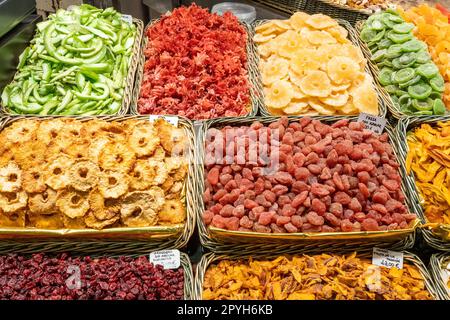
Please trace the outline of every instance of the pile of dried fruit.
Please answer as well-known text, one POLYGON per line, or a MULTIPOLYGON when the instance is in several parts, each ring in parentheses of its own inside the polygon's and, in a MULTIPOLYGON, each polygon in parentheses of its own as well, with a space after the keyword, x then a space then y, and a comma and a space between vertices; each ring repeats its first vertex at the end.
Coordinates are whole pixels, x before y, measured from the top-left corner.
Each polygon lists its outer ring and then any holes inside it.
POLYGON ((329 115, 336 114, 355 114, 363 112, 378 115, 378 104, 377 95, 372 85, 372 79, 364 70, 366 62, 360 49, 354 45, 347 39, 348 33, 346 29, 339 25, 337 21, 323 14, 309 15, 303 12, 297 12, 288 20, 272 20, 257 27, 254 41, 259 44, 258 49, 261 60, 260 67, 265 93, 265 103, 272 114, 280 115, 319 114, 329 115))
POLYGON ((306 255, 289 258, 281 256, 273 260, 261 260, 237 261, 223 260, 207 269, 204 279, 202 298, 206 300, 250 299, 267 300, 399 300, 429 300, 433 298, 425 287, 424 279, 416 267, 404 262, 403 269, 376 267, 367 259, 358 258, 355 254, 348 256, 322 254, 313 256, 306 255))
POLYGON ((364 24, 360 36, 372 52, 371 59, 379 68, 378 80, 390 95, 393 101, 403 113, 411 115, 440 115, 445 113, 446 109, 442 99, 442 94, 445 88, 443 78, 440 74, 438 68, 431 59, 425 43, 417 39, 413 34, 414 24, 405 22, 396 10, 389 9, 384 12, 377 13, 369 17, 364 24))
POLYGON ((65 254, 52 257, 41 254, 35 254, 30 257, 15 255, 0 256, 0 300, 137 300, 182 300, 184 295, 184 272, 181 267, 177 270, 165 270, 160 266, 155 266, 144 256, 137 258, 122 257, 118 258, 109 258, 71 257, 65 254))
POLYGON ((435 126, 424 124, 417 128, 407 136, 409 151, 406 161, 406 165, 408 173, 412 170, 414 174, 416 185, 424 202, 423 204, 425 216, 431 222, 450 224, 450 121, 445 122, 440 122, 435 126))
POLYGON ((442 13, 438 9, 431 7, 426 4, 422 4, 417 7, 410 8, 409 10, 401 12, 404 19, 415 24, 414 34, 421 40, 425 42, 428 46, 429 51, 433 60, 439 68, 441 74, 445 81, 445 89, 443 99, 447 109, 450 109, 450 24, 447 16, 442 13))
POLYGON ((187 172, 187 162, 183 154, 187 141, 184 131, 169 124, 163 120, 157 120, 154 124, 144 120, 133 120, 107 122, 102 120, 92 120, 83 122, 72 119, 54 119, 45 121, 31 120, 21 120, 13 122, 0 133, 1 154, 0 159, 0 227, 32 227, 48 229, 67 228, 71 229, 88 228, 100 229, 119 226, 138 227, 180 223, 184 221, 186 214, 181 194, 187 172))
POLYGON ((400 229, 407 228, 416 218, 414 214, 409 214, 404 202, 404 196, 401 190, 401 178, 398 171, 399 165, 388 142, 388 134, 377 135, 365 129, 363 123, 342 120, 330 125, 306 117, 290 123, 283 117, 267 126, 255 121, 250 127, 226 127, 221 130, 213 129, 208 130, 205 160, 204 222, 209 225, 230 230, 251 231, 268 233, 299 232, 372 231, 400 229), (226 145, 226 155, 221 154, 226 145))
POLYGON ((369 10, 373 12, 377 11, 381 9, 387 9, 390 3, 390 1, 382 0, 329 0, 333 3, 343 6, 347 6, 351 8, 358 9, 363 10, 361 9, 368 10, 369 10))
POLYGON ((246 32, 235 16, 228 12, 221 16, 209 13, 207 9, 203 9, 194 4, 189 7, 183 7, 176 9, 169 15, 165 15, 146 32, 148 39, 148 44, 144 52, 146 58, 143 77, 138 104, 138 111, 142 114, 173 114, 185 116, 191 119, 207 119, 228 116, 241 116, 247 114, 250 105, 249 86, 247 78, 246 32))

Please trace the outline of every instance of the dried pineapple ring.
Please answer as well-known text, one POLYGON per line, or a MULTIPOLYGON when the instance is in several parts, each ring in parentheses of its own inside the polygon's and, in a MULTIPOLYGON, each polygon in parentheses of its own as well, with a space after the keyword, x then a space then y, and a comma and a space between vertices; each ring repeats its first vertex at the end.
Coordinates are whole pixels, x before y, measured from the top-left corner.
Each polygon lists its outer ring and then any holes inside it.
POLYGON ((339 107, 343 106, 347 103, 349 96, 350 95, 346 92, 339 92, 335 93, 331 93, 328 97, 322 98, 319 100, 327 105, 335 107, 339 107))
POLYGON ((105 145, 113 141, 110 138, 106 137, 98 137, 91 142, 88 149, 88 158, 95 163, 98 163, 100 153, 103 149, 105 145))
MULTIPOLYGON (((280 116, 286 115, 285 114, 285 112, 284 114, 283 109, 277 109, 269 107, 267 107, 268 110, 271 115, 280 116)), ((167 191, 166 189, 165 191, 167 191)))
POLYGON ((88 138, 86 128, 83 122, 74 120, 70 121, 71 120, 67 120, 63 127, 61 131, 61 133, 58 138, 64 140, 69 140, 70 142, 74 142, 80 140, 84 140, 88 138))
POLYGON ((334 109, 321 103, 318 100, 314 99, 310 99, 309 98, 308 103, 311 107, 312 108, 320 114, 323 115, 332 115, 335 113, 334 109))
POLYGON ((40 193, 35 194, 30 197, 28 203, 29 208, 31 212, 44 215, 49 215, 58 212, 58 208, 56 206, 57 196, 57 192, 49 188, 40 193))
MULTIPOLYGON (((154 180, 157 173, 157 167, 151 165, 149 160, 138 160, 135 164, 133 169, 131 170, 130 175, 131 179, 130 180, 130 188, 137 190, 144 190, 149 188, 154 180)), ((167 171, 166 172, 167 175, 167 171)))
POLYGON ((375 115, 378 115, 378 102, 376 93, 370 84, 366 82, 365 84, 351 91, 352 99, 354 106, 361 112, 367 113, 375 115))
POLYGON ((182 155, 187 148, 188 144, 188 140, 186 135, 183 129, 174 127, 174 126, 162 119, 159 119, 154 122, 154 125, 160 138, 160 142, 165 151, 172 155, 182 155))
POLYGON ((14 122, 3 130, 2 133, 6 139, 7 145, 17 143, 23 143, 30 140, 34 139, 36 135, 36 130, 38 127, 38 122, 34 120, 19 120, 14 122))
POLYGON ((5 214, 1 212, 0 213, 0 227, 17 228, 24 228, 26 224, 26 211, 24 210, 19 210, 19 211, 11 213, 12 214, 5 214))
POLYGON ((333 44, 337 43, 337 40, 331 35, 328 32, 324 31, 309 31, 307 34, 307 39, 311 44, 318 45, 329 44, 333 44))
MULTIPOLYGON (((160 146, 161 147, 157 147, 153 155, 148 159, 151 159, 157 161, 164 161, 165 157, 166 157, 166 153, 164 149, 160 146)), ((176 156, 175 154, 174 157, 176 156)))
POLYGON ((188 168, 187 163, 186 165, 183 161, 183 166, 180 167, 172 176, 176 182, 180 181, 184 181, 186 176, 187 176, 188 168))
POLYGON ((343 48, 345 51, 344 57, 345 55, 359 64, 361 64, 362 62, 363 66, 361 67, 365 66, 365 62, 366 62, 363 54, 361 50, 357 47, 352 44, 345 44, 344 43, 343 48))
POLYGON ((337 21, 326 15, 320 13, 318 14, 314 14, 312 15, 307 19, 305 21, 306 24, 316 29, 324 29, 329 28, 334 26, 338 26, 338 25, 337 21))
POLYGON ((135 155, 133 151, 127 144, 120 142, 110 142, 104 146, 99 155, 99 164, 102 169, 107 170, 116 170, 126 172, 130 170, 133 165, 135 161, 135 155))
POLYGON ((61 218, 61 215, 57 213, 44 214, 36 213, 31 213, 28 215, 31 226, 40 229, 60 229, 64 227, 64 224, 61 218))
POLYGON ((55 190, 59 190, 64 188, 69 185, 70 181, 69 174, 69 168, 73 165, 74 161, 68 156, 63 154, 59 154, 49 161, 44 171, 44 180, 46 184, 55 190))
POLYGON ((358 64, 351 59, 346 57, 341 56, 337 56, 328 61, 327 68, 328 74, 331 80, 336 83, 339 84, 347 83, 352 81, 356 78, 359 73, 360 68, 358 64))
POLYGON ((94 229, 100 230, 106 227, 114 225, 120 218, 118 215, 113 217, 113 218, 106 220, 99 220, 97 219, 92 211, 89 211, 85 216, 84 221, 87 226, 94 229))
POLYGON ((88 193, 82 192, 72 189, 67 189, 58 193, 56 205, 61 212, 71 218, 83 217, 90 208, 88 198, 88 193))
POLYGON ((297 30, 301 28, 306 26, 306 22, 305 22, 310 16, 310 15, 304 12, 296 12, 290 17, 289 22, 292 27, 297 30))
POLYGON ((128 191, 129 179, 124 173, 116 171, 106 171, 102 173, 99 179, 98 188, 103 197, 116 199, 123 195, 128 191))
POLYGON ((285 58, 291 58, 296 56, 296 52, 303 46, 304 40, 302 42, 302 40, 296 32, 292 30, 288 31, 283 34, 283 38, 277 49, 277 53, 281 56, 285 58))
POLYGON ((297 100, 305 98, 308 96, 304 93, 303 93, 299 87, 295 85, 294 87, 293 85, 294 94, 293 99, 299 99, 297 100))
POLYGON ((14 160, 14 155, 11 150, 7 149, 5 151, 1 152, 0 153, 0 167, 6 166, 9 162, 14 160))
POLYGON ((46 149, 47 149, 45 144, 39 141, 35 140, 30 140, 19 144, 11 148, 11 150, 14 154, 14 158, 17 163, 21 168, 26 169, 34 167, 42 164, 46 157, 46 149))
POLYGON ((317 59, 317 51, 314 49, 299 49, 296 53, 296 55, 291 59, 291 63, 290 68, 298 74, 302 74, 306 70, 318 70, 321 64, 317 59))
POLYGON ((274 108, 281 108, 287 106, 291 100, 294 94, 294 91, 291 84, 285 80, 279 80, 274 82, 270 88, 265 92, 265 99, 267 106, 274 108))
POLYGON ((274 82, 283 78, 287 75, 289 66, 288 62, 286 60, 277 58, 270 58, 266 63, 262 64, 261 72, 262 74, 262 80, 263 84, 268 85, 274 82))
POLYGON ((176 224, 184 222, 186 219, 186 210, 184 205, 181 201, 177 199, 172 199, 174 200, 167 200, 164 204, 160 212, 158 213, 159 219, 161 222, 165 222, 171 224, 176 224))
POLYGON ((70 185, 75 189, 79 191, 87 191, 91 189, 96 186, 98 182, 99 170, 98 166, 92 162, 87 160, 80 160, 75 162, 75 163, 69 170, 70 185))
POLYGON ((291 25, 289 24, 289 20, 272 20, 275 25, 280 29, 285 30, 283 31, 289 30, 291 29, 291 25))
POLYGON ((348 84, 337 85, 333 85, 332 88, 332 93, 343 91, 348 89, 351 85, 350 83, 346 83, 348 84))
POLYGON ((319 71, 311 71, 301 80, 300 87, 303 92, 311 96, 322 97, 327 97, 331 92, 331 84, 330 80, 325 72, 319 71))
POLYGON ((41 121, 37 130, 36 133, 37 140, 48 145, 54 140, 61 134, 61 131, 65 124, 65 121, 61 119, 53 119, 50 121, 41 121))
POLYGON ((0 207, 4 213, 12 213, 26 207, 27 205, 28 196, 26 192, 22 191, 18 192, 4 192, 0 193, 0 207))
POLYGON ((90 139, 95 139, 104 136, 105 131, 101 130, 109 123, 103 120, 95 119, 87 122, 85 122, 86 132, 87 137, 90 139))
POLYGON ((308 109, 308 103, 306 102, 300 101, 298 102, 290 102, 287 106, 283 108, 283 111, 285 114, 292 115, 300 114, 308 109))
POLYGON ((183 182, 179 181, 175 181, 171 188, 170 189, 168 193, 169 195, 166 197, 169 198, 170 196, 170 194, 176 195, 181 192, 181 191, 183 187, 183 182))
POLYGON ((305 69, 301 72, 303 73, 297 74, 299 73, 292 71, 294 70, 289 70, 289 77, 290 81, 296 86, 293 86, 294 94, 294 98, 298 99, 302 99, 300 98, 296 98, 299 96, 306 96, 306 95, 302 90, 301 92, 300 86, 302 79, 307 75, 308 71, 309 70, 305 69), (295 88, 299 88, 299 90, 297 89, 295 88))
POLYGON ((89 204, 92 211, 95 217, 99 220, 109 220, 120 214, 120 200, 114 199, 105 199, 101 193, 98 189, 95 189, 90 192, 89 197, 89 204))
POLYGON ((273 21, 274 20, 271 20, 267 22, 255 27, 255 32, 257 33, 261 33, 263 31, 273 28, 275 25, 273 21))
POLYGON ((157 161, 155 160, 149 159, 148 162, 150 166, 156 173, 151 184, 152 185, 160 185, 164 183, 168 176, 168 172, 164 162, 157 161))
POLYGON ((31 193, 39 193, 44 192, 47 188, 43 177, 42 168, 38 167, 34 167, 36 168, 30 168, 23 172, 22 183, 22 187, 26 192, 31 193))
POLYGON ((170 174, 179 169, 183 166, 185 165, 185 159, 181 157, 169 157, 164 159, 165 165, 166 168, 168 173, 170 174))
POLYGON ((72 143, 65 148, 64 148, 63 152, 67 154, 73 158, 78 159, 87 158, 90 145, 88 141, 86 140, 79 140, 73 143, 72 143))
POLYGON ((174 180, 170 175, 166 180, 161 186, 161 187, 164 192, 168 192, 173 186, 175 182, 174 180))
POLYGON ((71 218, 65 215, 62 215, 62 219, 64 227, 67 229, 85 229, 87 226, 85 222, 85 218, 83 217, 75 218, 71 218))
POLYGON ((17 191, 21 189, 22 179, 22 172, 18 165, 11 161, 5 166, 0 169, 0 192, 13 192, 17 191))
POLYGON ((155 225, 157 223, 158 219, 157 211, 161 208, 164 202, 164 192, 162 191, 157 193, 149 191, 144 192, 140 191, 133 192, 124 197, 122 204, 121 210, 120 210, 122 222, 127 226, 132 227, 143 227, 155 225), (158 201, 158 209, 155 211, 155 200, 158 201), (154 198, 156 197, 161 197, 158 199, 154 198))
POLYGON ((351 101, 348 101, 348 103, 339 109, 340 113, 347 115, 352 115, 358 113, 358 110, 351 101))
POLYGON ((130 146, 134 151, 138 157, 147 156, 151 155, 159 144, 160 140, 154 126, 150 123, 143 125, 135 126, 132 131, 131 135, 129 136, 128 141, 130 146))
POLYGON ((327 64, 333 57, 338 56, 345 56, 347 52, 344 47, 340 44, 326 44, 318 47, 316 55, 318 61, 319 61, 323 64, 327 64))
POLYGON ((343 27, 339 25, 337 26, 331 27, 326 29, 326 31, 330 33, 339 43, 344 44, 350 43, 350 42, 347 37, 348 37, 348 31, 343 27))
POLYGON ((253 38, 253 41, 256 43, 263 43, 268 41, 274 38, 275 38, 276 35, 274 34, 265 35, 259 34, 255 34, 253 38))
POLYGON ((260 56, 260 57, 264 58, 268 58, 271 54, 272 52, 271 47, 269 43, 264 43, 266 44, 260 44, 257 49, 260 56))

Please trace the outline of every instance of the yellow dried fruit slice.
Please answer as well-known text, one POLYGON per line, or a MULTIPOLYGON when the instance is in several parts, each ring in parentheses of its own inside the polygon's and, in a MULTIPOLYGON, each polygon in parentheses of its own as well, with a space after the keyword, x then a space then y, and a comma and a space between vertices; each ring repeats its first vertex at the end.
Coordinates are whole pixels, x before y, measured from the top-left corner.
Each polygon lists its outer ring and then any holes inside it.
POLYGON ((333 85, 332 88, 332 94, 334 91, 334 93, 346 90, 352 85, 349 83, 346 84, 338 85, 333 85))
POLYGON ((311 96, 320 97, 327 97, 331 92, 331 84, 330 80, 325 72, 316 70, 314 71, 310 71, 306 76, 301 79, 300 83, 300 87, 303 92, 311 96))
POLYGON ((275 26, 276 26, 280 29, 285 30, 290 30, 291 28, 291 24, 290 26, 289 20, 272 20, 275 26))
POLYGON ((367 84, 367 81, 366 84, 355 89, 351 93, 353 99, 352 100, 355 107, 361 112, 367 113, 375 115, 378 115, 378 104, 377 95, 375 91, 372 86, 367 84))
POLYGON ((265 59, 269 58, 272 53, 271 47, 270 43, 263 43, 265 44, 260 44, 257 49, 260 57, 265 58, 265 59))
POLYGON ((319 114, 326 115, 333 115, 335 112, 336 111, 332 108, 326 105, 321 103, 318 99, 309 99, 308 102, 309 106, 319 113, 319 114))
POLYGON ((318 46, 316 58, 319 62, 327 64, 333 57, 338 56, 344 56, 346 55, 346 51, 341 44, 326 44, 319 47, 318 46))
POLYGON ((307 40, 311 43, 318 46, 320 45, 327 44, 333 44, 337 43, 336 39, 327 32, 325 31, 309 31, 307 34, 307 40))
POLYGON ((324 29, 335 26, 339 26, 338 25, 337 21, 326 15, 320 13, 318 14, 314 14, 312 15, 307 19, 305 21, 306 24, 316 29, 324 29))
POLYGON ((307 96, 298 86, 294 85, 293 84, 294 96, 293 94, 293 99, 297 99, 299 100, 307 97, 307 96))
POLYGON ((331 80, 337 84, 341 84, 351 82, 358 75, 359 71, 359 66, 356 62, 349 58, 342 56, 337 56, 328 61, 327 68, 328 74, 331 80))
POLYGON ((282 110, 282 109, 273 108, 269 107, 267 107, 268 110, 271 115, 280 116, 281 116, 285 115, 283 111, 282 110))
POLYGON ((328 97, 322 98, 321 97, 320 101, 329 106, 337 107, 344 106, 347 102, 349 98, 349 94, 346 92, 339 92, 337 93, 331 93, 328 97))
POLYGON ((271 87, 265 90, 265 99, 267 107, 276 108, 282 108, 288 105, 294 95, 294 91, 291 84, 285 80, 279 80, 274 82, 271 87))
POLYGON ((274 27, 274 23, 273 21, 269 21, 267 22, 255 27, 255 32, 257 33, 261 33, 261 32, 271 28, 274 27))
POLYGON ((295 115, 302 114, 302 112, 306 111, 309 109, 308 106, 308 102, 302 101, 298 101, 296 102, 290 102, 287 106, 283 108, 283 112, 286 114, 291 115, 295 115))
POLYGON ((317 50, 313 49, 299 49, 296 54, 291 60, 291 69, 299 75, 305 74, 305 70, 316 70, 320 68, 321 63, 318 59, 317 50))
POLYGON ((353 87, 357 87, 362 86, 364 83, 369 82, 367 83, 372 83, 372 78, 369 76, 364 72, 359 72, 355 78, 354 78, 352 83, 351 86, 353 87))
MULTIPOLYGON (((289 70, 289 79, 295 86, 300 87, 301 81, 304 76, 306 76, 307 72, 307 70, 302 70, 304 71, 300 74, 298 74, 292 70, 289 70)), ((292 68, 292 65, 291 66, 292 68)))
POLYGON ((303 42, 299 35, 295 32, 290 30, 283 34, 278 45, 277 53, 281 56, 286 58, 290 58, 295 56, 298 49, 302 47, 303 42))
POLYGON ((274 34, 265 35, 259 34, 255 34, 254 38, 253 36, 253 41, 256 43, 263 43, 268 41, 274 38, 275 38, 276 35, 274 34))
POLYGON ((339 43, 343 44, 350 43, 350 42, 347 37, 348 37, 348 31, 343 27, 339 25, 328 28, 325 30, 330 33, 339 43))
POLYGON ((262 80, 263 84, 268 85, 287 76, 288 72, 289 65, 287 61, 283 59, 277 57, 273 57, 266 62, 262 64, 261 72, 262 76, 262 80))
POLYGON ((290 17, 289 21, 290 25, 295 29, 298 30, 303 27, 306 26, 306 21, 310 16, 310 15, 304 12, 296 12, 290 17))
POLYGON ((339 113, 346 115, 351 115, 356 114, 358 113, 358 109, 355 107, 353 103, 349 101, 348 103, 341 108, 339 109, 339 113))
POLYGON ((352 44, 345 44, 341 47, 343 47, 346 53, 345 56, 349 57, 351 59, 360 64, 363 63, 364 66, 366 62, 363 54, 361 50, 357 47, 352 44))

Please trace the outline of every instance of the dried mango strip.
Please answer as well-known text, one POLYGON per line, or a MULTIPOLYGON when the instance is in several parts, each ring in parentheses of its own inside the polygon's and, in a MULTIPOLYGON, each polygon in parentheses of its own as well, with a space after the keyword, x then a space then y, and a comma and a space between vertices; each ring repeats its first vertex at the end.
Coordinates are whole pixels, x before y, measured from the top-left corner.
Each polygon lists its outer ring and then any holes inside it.
POLYGON ((443 96, 443 100, 447 108, 450 109, 450 25, 448 19, 448 17, 441 13, 438 9, 431 7, 426 4, 422 4, 416 7, 413 7, 405 11, 401 11, 402 17, 408 22, 414 23, 417 27, 414 31, 416 37, 428 44, 427 45, 433 60, 439 68, 440 72, 444 79, 445 83, 445 88, 443 96))
POLYGON ((412 170, 415 176, 416 184, 422 199, 425 215, 428 221, 436 223, 450 224, 450 121, 445 122, 439 122, 438 125, 433 127, 428 124, 423 124, 407 137, 409 152, 406 161, 406 165, 408 173, 412 170))
POLYGON ((312 256, 304 255, 291 258, 281 257, 274 260, 241 260, 237 261, 223 260, 216 264, 210 266, 206 271, 203 285, 203 299, 212 300, 245 299, 284 300, 317 300, 384 299, 388 300, 397 299, 432 299, 430 293, 426 290, 424 281, 418 269, 410 264, 404 264, 404 269, 400 270, 394 268, 390 269, 373 266, 369 260, 358 258, 355 253, 348 256, 322 254, 312 256))

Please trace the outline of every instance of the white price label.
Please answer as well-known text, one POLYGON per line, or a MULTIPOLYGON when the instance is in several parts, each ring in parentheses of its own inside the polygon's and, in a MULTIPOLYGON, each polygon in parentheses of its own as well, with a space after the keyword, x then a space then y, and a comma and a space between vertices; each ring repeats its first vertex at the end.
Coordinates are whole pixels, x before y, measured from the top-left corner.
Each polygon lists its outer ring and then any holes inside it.
POLYGON ((359 117, 358 118, 358 122, 362 122, 364 123, 366 128, 378 134, 382 133, 387 122, 388 121, 384 118, 364 113, 360 113, 359 117))
POLYGON ((373 249, 372 264, 378 266, 390 268, 394 267, 398 269, 402 269, 403 267, 403 254, 402 252, 392 251, 385 249, 378 248, 374 247, 373 249))
POLYGON ((178 127, 178 118, 177 116, 173 116, 157 115, 149 115, 149 121, 152 122, 158 119, 163 119, 169 123, 175 126, 176 127, 178 127))
POLYGON ((132 16, 130 15, 123 14, 121 18, 122 18, 122 20, 130 24, 132 23, 132 16))
POLYGON ((176 249, 172 250, 167 250, 155 251, 150 253, 149 258, 150 262, 154 264, 155 265, 162 265, 164 269, 176 269, 180 267, 180 251, 176 249))

